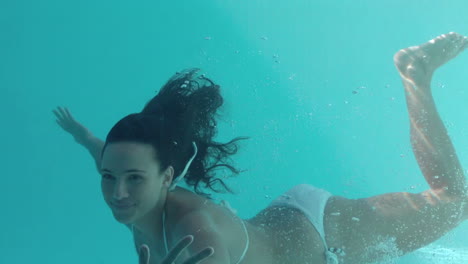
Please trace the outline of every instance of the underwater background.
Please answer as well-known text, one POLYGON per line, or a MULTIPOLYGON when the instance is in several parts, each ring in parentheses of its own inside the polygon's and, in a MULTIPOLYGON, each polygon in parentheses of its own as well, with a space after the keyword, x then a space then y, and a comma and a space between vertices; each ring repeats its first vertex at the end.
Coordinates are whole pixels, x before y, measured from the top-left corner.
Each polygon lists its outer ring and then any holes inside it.
MULTIPOLYGON (((402 84, 391 59, 398 49, 423 43, 441 34, 452 31, 468 35, 468 2, 461 0, 447 1, 425 0, 318 0, 270 0, 114 1, 0 0, 0 63, 2 167, 0 198, 3 204, 1 211, 0 263, 95 264, 138 263, 130 231, 115 221, 101 194, 100 179, 91 156, 57 125, 51 110, 58 106, 67 106, 76 119, 102 139, 116 122, 125 115, 140 111, 144 105, 175 72, 187 68, 198 67, 221 87, 225 100, 219 125, 218 141, 227 141, 236 136, 250 136, 234 159, 237 166, 246 171, 226 182, 236 191, 236 195, 215 195, 220 199, 227 199, 243 219, 252 217, 278 195, 297 184, 308 183, 348 198, 362 198, 389 192, 407 191, 418 192, 428 188, 412 153, 409 138, 409 123, 402 84)), ((468 169, 468 56, 463 54, 437 71, 433 84, 434 97, 464 167, 468 169)), ((402 258, 381 263, 411 264, 416 263, 468 263, 468 226, 466 222, 436 242, 402 258)))

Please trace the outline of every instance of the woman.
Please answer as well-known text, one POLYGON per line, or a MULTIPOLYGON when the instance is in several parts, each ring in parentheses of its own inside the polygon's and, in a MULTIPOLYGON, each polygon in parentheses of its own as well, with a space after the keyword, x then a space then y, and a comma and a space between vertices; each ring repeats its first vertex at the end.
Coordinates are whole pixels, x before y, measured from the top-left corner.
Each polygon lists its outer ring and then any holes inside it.
POLYGON ((222 104, 218 86, 205 77, 196 77, 196 70, 185 71, 171 79, 140 113, 130 115, 122 119, 112 128, 104 142, 96 138, 84 127, 73 119, 67 109, 59 108, 55 111, 59 125, 90 151, 102 176, 102 190, 106 201, 118 221, 126 225, 133 233, 135 245, 139 251, 140 263, 230 263, 279 263, 306 263, 323 264, 375 262, 390 257, 400 256, 433 242, 468 218, 466 180, 454 149, 436 109, 432 96, 430 84, 434 71, 466 48, 468 39, 456 33, 448 33, 422 45, 400 50, 394 58, 404 84, 411 126, 411 141, 414 153, 430 189, 421 193, 390 193, 363 199, 349 199, 332 195, 326 191, 307 185, 296 186, 275 200, 252 219, 244 220, 238 218, 226 206, 215 204, 200 189, 201 185, 215 191, 215 182, 229 190, 223 182, 215 177, 215 170, 220 167, 229 168, 234 174, 239 172, 227 163, 227 158, 237 152, 236 139, 224 144, 212 141, 216 131, 215 113, 222 104), (194 188, 195 193, 176 186, 181 178, 194 188))

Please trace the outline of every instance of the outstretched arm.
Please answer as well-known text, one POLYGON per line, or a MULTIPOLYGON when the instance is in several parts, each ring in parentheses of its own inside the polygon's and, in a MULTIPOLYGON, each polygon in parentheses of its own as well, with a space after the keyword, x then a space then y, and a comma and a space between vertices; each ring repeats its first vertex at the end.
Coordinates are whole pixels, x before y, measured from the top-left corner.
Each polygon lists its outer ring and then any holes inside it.
POLYGON ((101 169, 101 155, 104 145, 104 141, 94 136, 90 136, 82 143, 80 144, 83 146, 87 149, 94 159, 97 171, 100 173, 101 169))
POLYGON ((430 85, 433 73, 437 68, 456 56, 467 47, 468 39, 453 32, 439 37, 423 45, 402 50, 395 55, 395 62, 402 78, 405 89, 411 128, 411 144, 420 168, 431 189, 418 194, 406 193, 391 193, 364 199, 353 200, 335 197, 332 203, 334 208, 340 211, 340 217, 337 221, 341 231, 339 235, 341 241, 334 242, 333 247, 344 248, 347 255, 343 258, 352 263, 366 263, 381 260, 386 257, 396 257, 424 246, 440 238, 467 218, 466 200, 466 180, 461 166, 445 127, 437 112, 431 91, 430 85))
POLYGON ((86 148, 92 156, 94 158, 97 170, 100 171, 101 159, 101 153, 105 142, 96 137, 85 127, 81 124, 75 120, 67 108, 58 107, 55 109, 53 111, 57 119, 56 121, 61 128, 72 135, 77 143, 78 143, 86 148))

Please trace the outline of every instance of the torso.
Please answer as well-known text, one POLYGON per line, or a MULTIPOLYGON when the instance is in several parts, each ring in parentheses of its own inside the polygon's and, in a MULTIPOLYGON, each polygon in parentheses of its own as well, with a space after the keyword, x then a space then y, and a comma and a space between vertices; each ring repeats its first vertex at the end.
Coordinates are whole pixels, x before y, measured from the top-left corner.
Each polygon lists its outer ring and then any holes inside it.
MULTIPOLYGON (((242 220, 226 208, 191 192, 186 190, 180 191, 166 202, 170 204, 166 212, 166 230, 169 249, 174 246, 180 238, 171 236, 174 226, 171 226, 171 219, 176 219, 193 210, 204 210, 210 214, 213 220, 223 232, 223 239, 229 250, 232 264, 236 264, 243 252, 246 244, 246 238, 244 230, 240 221, 244 221, 250 240, 250 244, 245 256, 240 264, 268 264, 301 263, 326 264, 324 255, 325 249, 321 238, 316 230, 304 215, 296 209, 281 207, 270 207, 263 210, 251 219, 242 220)), ((147 244, 151 250, 151 263, 156 264, 160 263, 165 254, 164 243, 145 241, 139 235, 134 233, 135 245, 147 244)))

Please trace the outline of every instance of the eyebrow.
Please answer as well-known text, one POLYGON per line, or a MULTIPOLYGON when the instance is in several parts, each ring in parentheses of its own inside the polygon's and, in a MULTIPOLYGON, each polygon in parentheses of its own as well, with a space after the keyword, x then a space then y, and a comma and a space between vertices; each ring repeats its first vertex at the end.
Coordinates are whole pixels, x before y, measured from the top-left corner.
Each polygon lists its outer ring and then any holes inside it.
MULTIPOLYGON (((135 169, 130 169, 123 172, 126 172, 124 173, 137 172, 141 172, 145 173, 147 171, 135 169)), ((107 169, 102 169, 101 172, 111 172, 111 170, 107 169)))

